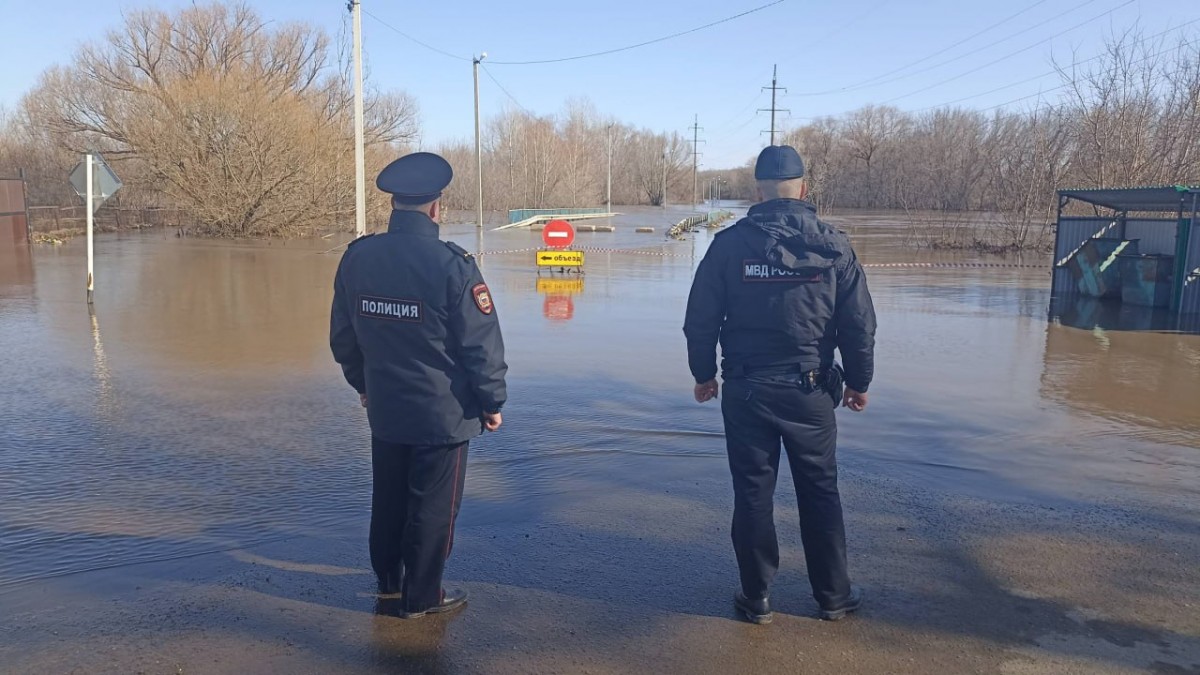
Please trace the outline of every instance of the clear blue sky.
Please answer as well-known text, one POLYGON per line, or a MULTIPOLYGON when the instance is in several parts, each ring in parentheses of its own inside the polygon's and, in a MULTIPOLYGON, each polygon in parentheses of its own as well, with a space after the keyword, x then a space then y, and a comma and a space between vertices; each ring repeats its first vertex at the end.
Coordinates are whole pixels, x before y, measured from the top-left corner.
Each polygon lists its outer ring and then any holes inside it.
MULTIPOLYGON (((742 163, 766 143, 767 115, 755 111, 770 104, 761 88, 769 83, 772 64, 779 64, 779 83, 790 91, 779 101, 784 125, 884 101, 912 111, 980 94, 960 104, 984 109, 1058 85, 1053 74, 990 93, 984 93, 1049 71, 1051 54, 1069 60, 1073 51, 1083 58, 1098 54, 1106 37, 1137 24, 1148 36, 1200 18, 1200 3, 1193 0, 838 0, 789 0, 700 33, 607 56, 548 65, 502 65, 497 62, 557 58, 629 45, 708 23, 766 4, 772 0, 607 0, 599 3, 552 0, 406 2, 363 0, 366 11, 427 43, 469 60, 450 59, 409 41, 370 16, 364 16, 364 48, 375 85, 406 90, 419 100, 425 144, 472 136, 471 54, 486 50, 490 71, 522 106, 541 115, 559 112, 570 97, 588 97, 602 113, 649 129, 685 132, 699 113, 704 167, 721 168, 742 163)), ((119 24, 121 10, 152 4, 141 0, 58 0, 5 3, 5 37, 0 43, 0 105, 13 106, 47 66, 66 61, 78 45, 119 24)), ((347 13, 343 0, 249 0, 249 4, 268 20, 315 22, 337 36, 347 13)), ((513 103, 491 80, 480 74, 484 118, 513 103)), ((1200 21, 1179 33, 1200 36, 1200 21)), ((174 0, 156 3, 167 8, 188 4, 174 0)))

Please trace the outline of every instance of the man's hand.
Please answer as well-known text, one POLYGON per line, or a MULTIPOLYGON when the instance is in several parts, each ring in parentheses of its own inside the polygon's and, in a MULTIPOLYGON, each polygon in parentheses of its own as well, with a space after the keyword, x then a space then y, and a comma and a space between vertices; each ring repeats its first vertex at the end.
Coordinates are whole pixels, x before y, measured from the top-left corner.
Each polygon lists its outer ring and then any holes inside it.
POLYGON ((861 412, 868 406, 868 394, 859 392, 846 386, 844 394, 843 403, 845 407, 855 412, 861 412))
POLYGON ((714 379, 704 383, 695 385, 694 392, 695 400, 699 403, 704 403, 718 397, 719 387, 718 382, 714 379))
POLYGON ((362 407, 366 408, 368 403, 367 395, 365 393, 361 393, 360 396, 360 402, 362 406, 362 407))
POLYGON ((495 413, 485 413, 483 416, 483 425, 486 430, 490 432, 495 432, 500 428, 503 422, 502 414, 499 412, 495 413))

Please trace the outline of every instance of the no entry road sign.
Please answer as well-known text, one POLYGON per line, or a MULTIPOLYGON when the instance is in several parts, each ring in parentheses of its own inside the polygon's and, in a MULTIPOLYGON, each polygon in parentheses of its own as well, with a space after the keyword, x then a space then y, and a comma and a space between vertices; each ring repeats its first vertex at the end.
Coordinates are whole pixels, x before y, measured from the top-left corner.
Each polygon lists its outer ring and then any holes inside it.
POLYGON ((566 248, 572 245, 575 239, 575 231, 573 227, 569 222, 562 220, 553 220, 547 223, 542 233, 543 240, 546 246, 552 248, 566 248))

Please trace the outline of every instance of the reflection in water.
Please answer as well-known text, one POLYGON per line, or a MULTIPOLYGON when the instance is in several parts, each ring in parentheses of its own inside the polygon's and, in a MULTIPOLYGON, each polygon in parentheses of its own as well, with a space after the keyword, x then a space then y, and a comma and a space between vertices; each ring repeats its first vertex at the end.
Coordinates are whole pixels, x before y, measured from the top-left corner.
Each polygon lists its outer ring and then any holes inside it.
POLYGON ((451 655, 444 652, 442 648, 448 626, 457 619, 457 615, 432 617, 421 621, 408 621, 396 618, 399 600, 384 599, 376 602, 375 614, 371 621, 371 632, 369 662, 377 672, 439 675, 450 672, 451 655))
POLYGON ((1077 295, 1073 296, 1056 297, 1051 300, 1049 314, 1051 321, 1055 320, 1064 325, 1087 330, 1095 329, 1127 331, 1160 331, 1183 330, 1187 332, 1200 332, 1186 330, 1189 322, 1166 309, 1135 305, 1117 300, 1106 301, 1098 298, 1077 295))
POLYGON ((20 288, 32 285, 34 281, 34 270, 31 249, 26 243, 0 242, 0 297, 16 295, 20 288))
MULTIPOLYGON (((0 440, 0 587, 55 574, 233 548, 293 535, 338 532, 360 525, 369 504, 369 439, 363 412, 327 353, 328 308, 338 255, 318 255, 329 243, 250 244, 182 240, 152 234, 98 238, 96 265, 103 279, 94 315, 87 315, 80 288, 82 242, 0 258, 0 406, 6 413, 0 440)), ((1091 475, 1138 466, 1171 466, 1172 480, 1200 485, 1200 467, 1180 468, 1172 447, 1200 445, 1193 404, 1200 390, 1200 336, 1080 330, 1044 320, 1048 278, 1044 274, 989 270, 907 270, 870 272, 881 324, 878 393, 871 416, 843 416, 853 469, 893 473, 903 461, 912 479, 968 491, 1010 484, 1046 488, 1045 476, 1079 476, 1080 457, 1060 452, 1061 439, 1112 433, 1111 418, 1123 419, 1120 442, 1092 443, 1087 451, 1108 461, 1091 475), (1038 451, 1036 470, 1026 463, 1038 451)), ((616 233, 582 233, 580 245, 659 252, 663 255, 589 254, 587 277, 538 279, 530 253, 486 256, 486 275, 504 323, 512 393, 504 432, 482 439, 468 474, 464 525, 510 520, 580 494, 654 481, 629 469, 631 453, 665 462, 694 462, 722 472, 723 445, 719 409, 694 405, 681 330, 683 309, 695 265, 712 235, 703 231, 683 243, 633 234, 631 225, 659 226, 679 214, 656 211, 628 214, 616 233)), ((858 227, 863 259, 886 262, 905 255, 890 230, 858 227)), ((391 630, 381 630, 377 658, 391 664, 419 658, 426 646, 394 643, 391 630)), ((486 251, 537 247, 537 233, 507 231, 482 235, 486 251)), ((480 233, 470 225, 446 233, 472 249, 480 233)))
POLYGON ((93 346, 94 376, 95 381, 98 418, 105 420, 111 420, 114 416, 116 409, 110 372, 101 336, 98 319, 93 305, 88 306, 93 346))
POLYGON ((323 256, 304 248, 242 246, 202 242, 179 245, 170 242, 152 247, 152 253, 134 245, 121 249, 105 271, 106 281, 104 313, 110 320, 110 342, 137 348, 138 360, 151 358, 161 367, 173 369, 187 367, 286 372, 298 368, 309 370, 325 367, 328 357, 327 341, 318 328, 323 320, 327 325, 333 272, 338 260, 336 256, 323 256))
POLYGON ((570 321, 574 316, 575 309, 574 296, 584 294, 584 277, 580 275, 538 276, 536 283, 536 292, 544 296, 543 305, 543 317, 551 321, 570 321))
MULTIPOLYGON (((1200 428, 1200 415, 1195 401, 1200 384, 1200 343, 1195 336, 1185 334, 1105 329, 1099 326, 1083 329, 1052 323, 1046 327, 1046 344, 1041 392, 1044 397, 1110 420, 1149 427, 1147 431, 1163 441, 1195 446, 1200 428), (1186 433, 1173 434, 1163 430, 1175 430, 1186 433)), ((1125 427, 1121 433, 1140 433, 1137 427, 1125 427)))

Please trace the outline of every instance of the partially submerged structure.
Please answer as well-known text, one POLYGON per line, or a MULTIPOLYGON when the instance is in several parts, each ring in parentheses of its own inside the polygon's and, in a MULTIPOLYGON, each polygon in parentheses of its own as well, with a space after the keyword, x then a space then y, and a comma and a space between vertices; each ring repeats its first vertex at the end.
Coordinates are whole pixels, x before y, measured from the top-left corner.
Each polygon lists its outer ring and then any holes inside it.
POLYGON ((1173 316, 1186 318, 1179 323, 1193 323, 1200 312, 1200 223, 1196 220, 1200 205, 1200 186, 1175 186, 1104 189, 1060 190, 1059 197, 1052 293, 1058 302, 1071 297, 1092 297, 1132 305, 1164 309, 1173 316), (1088 205, 1094 214, 1084 216, 1064 215, 1073 201, 1088 205))

